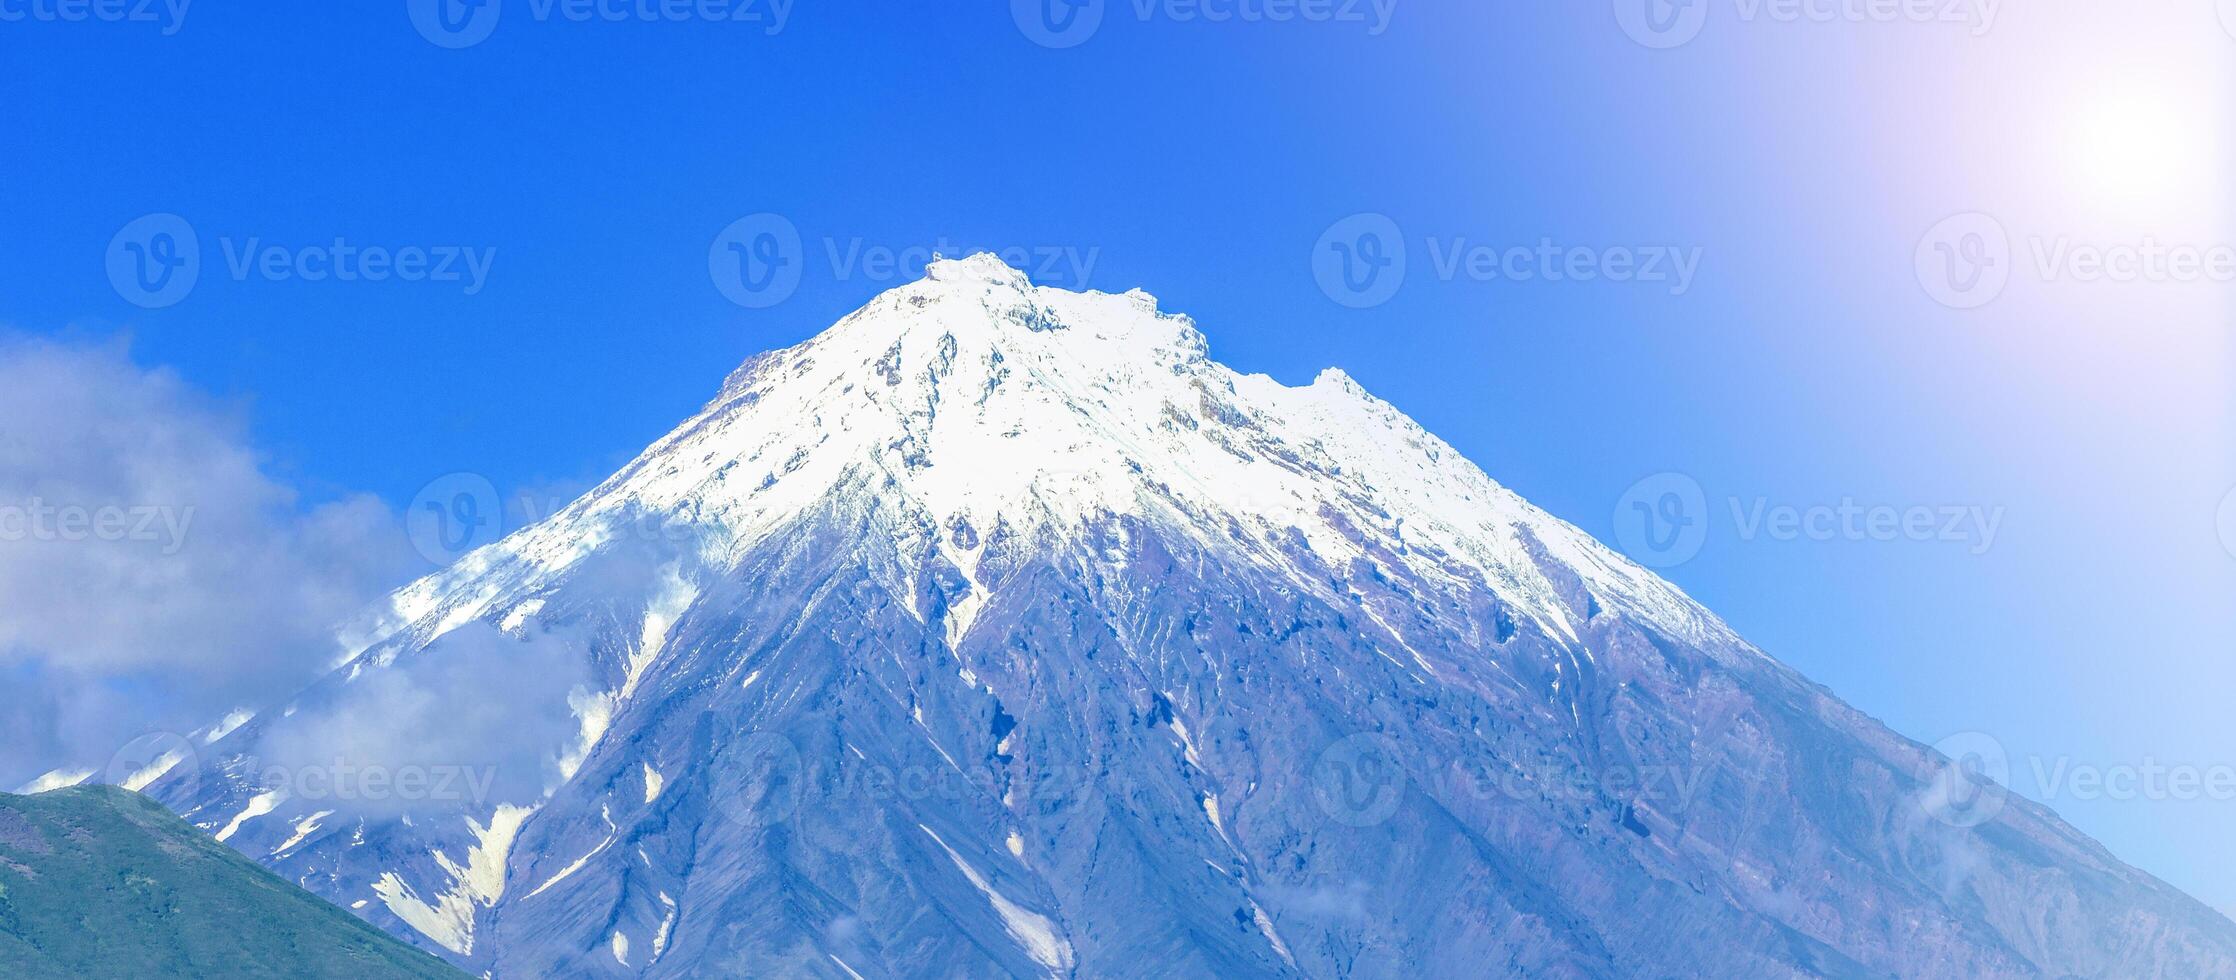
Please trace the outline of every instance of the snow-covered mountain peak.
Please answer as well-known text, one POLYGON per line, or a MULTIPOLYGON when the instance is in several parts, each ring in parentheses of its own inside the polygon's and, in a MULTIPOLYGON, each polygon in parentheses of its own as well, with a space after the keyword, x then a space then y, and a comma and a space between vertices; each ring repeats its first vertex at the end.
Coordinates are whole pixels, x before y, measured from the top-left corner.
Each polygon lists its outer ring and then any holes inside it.
POLYGON ((570 507, 403 591, 357 657, 287 704, 226 722, 132 778, 232 846, 482 976, 1127 975, 1144 963, 1181 976, 1514 975, 2231 975, 2229 925, 2016 798, 1977 833, 1946 816, 1951 763, 1886 731, 1753 650, 1670 586, 1522 500, 1338 369, 1298 387, 1215 363, 1193 325, 1145 296, 1051 290, 978 255, 886 292, 811 340, 748 360, 704 409, 570 507), (407 801, 334 794, 293 767, 486 772, 481 789, 407 801), (1661 939, 1678 932, 1719 937, 1679 949, 1661 939))
POLYGON ((994 255, 932 261, 924 278, 889 290, 807 342, 750 358, 703 410, 567 510, 406 591, 405 617, 443 607, 446 621, 527 595, 647 516, 689 531, 696 566, 717 569, 753 546, 838 510, 873 515, 893 529, 898 574, 917 575, 920 561, 944 562, 981 589, 982 540, 996 530, 1034 547, 1061 548, 1104 519, 1135 519, 1226 559, 1274 569, 1306 592, 1342 601, 1342 575, 1391 576, 1454 599, 1485 591, 1553 636, 1575 637, 1597 607, 1626 611, 1678 636, 1727 635, 1720 623, 1665 583, 1501 487, 1455 451, 1334 367, 1296 388, 1219 365, 1189 317, 1162 312, 1146 293, 1075 292, 1036 285, 994 255), (501 565, 524 566, 500 595, 462 605, 440 595, 501 565))
POLYGON ((1031 284, 1022 271, 1010 266, 993 253, 983 251, 960 257, 949 257, 935 254, 933 259, 925 265, 925 279, 934 282, 947 282, 971 280, 1008 285, 1021 290, 1031 289, 1031 284))

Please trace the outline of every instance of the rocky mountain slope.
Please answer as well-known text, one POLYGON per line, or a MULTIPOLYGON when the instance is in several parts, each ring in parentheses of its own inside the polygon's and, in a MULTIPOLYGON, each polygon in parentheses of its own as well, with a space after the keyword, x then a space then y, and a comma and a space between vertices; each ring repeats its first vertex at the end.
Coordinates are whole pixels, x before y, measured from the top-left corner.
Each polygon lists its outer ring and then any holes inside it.
POLYGON ((2017 798, 1983 818, 1971 777, 1772 661, 1675 588, 1524 501, 1337 370, 1299 388, 1223 368, 1188 318, 1160 311, 1152 297, 1050 290, 983 256, 939 263, 804 344, 749 360, 703 410, 572 506, 408 588, 356 630, 355 653, 314 690, 192 739, 131 778, 237 849, 476 974, 537 976, 1618 976, 2187 977, 2236 975, 2236 926, 2017 798))

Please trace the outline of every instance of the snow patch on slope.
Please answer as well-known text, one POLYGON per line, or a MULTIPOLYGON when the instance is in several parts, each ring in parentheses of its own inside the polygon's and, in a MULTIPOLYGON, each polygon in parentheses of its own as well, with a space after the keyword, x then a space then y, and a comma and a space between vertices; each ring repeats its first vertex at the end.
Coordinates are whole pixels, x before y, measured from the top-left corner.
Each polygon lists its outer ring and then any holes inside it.
POLYGON ((493 907, 503 895, 506 861, 519 830, 536 808, 500 805, 485 825, 468 817, 465 822, 475 843, 469 847, 465 865, 459 865, 440 850, 433 857, 450 880, 450 887, 437 895, 432 903, 425 901, 395 872, 386 872, 374 885, 375 893, 396 916, 426 937, 461 956, 472 954, 476 907, 493 907))
POLYGON ((215 834, 215 839, 220 842, 227 841, 238 832, 247 821, 271 812, 287 797, 283 790, 273 790, 256 795, 249 800, 243 810, 234 816, 226 826, 215 834))
POLYGON ((160 778, 186 759, 188 752, 183 748, 176 748, 166 752, 148 765, 137 771, 119 783, 122 788, 136 792, 140 791, 160 778))
POLYGON ((658 962, 664 954, 670 939, 679 914, 679 908, 674 899, 665 892, 659 892, 658 897, 664 908, 663 918, 653 938, 651 955, 648 965, 658 962))
POLYGON ((521 602, 508 612, 500 625, 500 629, 509 632, 515 632, 521 629, 529 619, 540 613, 546 603, 545 599, 539 597, 521 602))
POLYGON ((625 682, 619 696, 624 701, 633 695, 646 670, 664 649, 675 624, 698 596, 698 587, 682 576, 679 562, 672 562, 662 568, 656 591, 646 610, 639 646, 629 661, 625 682))
POLYGON ((229 735, 255 717, 255 712, 245 708, 239 708, 228 714, 206 732, 201 739, 204 744, 213 744, 229 735))
POLYGON ((1074 956, 1071 945, 1060 936, 1054 923, 1045 917, 1015 904, 995 890, 987 880, 932 830, 920 824, 919 828, 935 841, 976 889, 988 899, 1011 936, 1027 954, 1057 975, 1068 972, 1074 956))
POLYGON ((336 812, 332 810, 322 810, 300 820, 295 826, 291 837, 273 850, 270 854, 277 856, 287 851, 306 840, 310 835, 321 829, 323 820, 336 812))
POLYGON ((574 861, 528 893, 526 898, 532 898, 543 893, 571 876, 614 843, 615 838, 609 836, 591 850, 574 861))
POLYGON ((90 769, 57 769, 44 774, 14 791, 19 795, 29 795, 78 785, 93 775, 94 771, 90 769))

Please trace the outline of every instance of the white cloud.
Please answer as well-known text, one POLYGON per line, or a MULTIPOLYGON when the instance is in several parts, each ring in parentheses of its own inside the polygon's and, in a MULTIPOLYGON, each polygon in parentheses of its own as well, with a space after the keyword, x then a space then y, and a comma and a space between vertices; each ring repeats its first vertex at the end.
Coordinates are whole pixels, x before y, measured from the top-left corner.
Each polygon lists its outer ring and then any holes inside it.
POLYGON ((315 800, 357 816, 465 809, 476 813, 496 804, 533 804, 557 781, 558 759, 578 732, 568 695, 592 682, 582 644, 568 634, 533 631, 515 637, 483 622, 454 629, 425 649, 405 655, 385 667, 369 667, 350 682, 328 684, 305 694, 296 715, 274 721, 255 749, 258 782, 264 789, 288 788, 291 798, 315 800))
POLYGON ((118 746, 147 731, 199 728, 238 706, 281 696, 304 683, 335 656, 334 627, 405 576, 409 553, 395 519, 380 501, 360 496, 307 507, 292 488, 274 479, 248 438, 241 412, 194 389, 172 372, 135 366, 122 344, 81 345, 0 335, 0 675, 13 696, 0 718, 0 785, 16 785, 60 764, 101 766, 118 746))

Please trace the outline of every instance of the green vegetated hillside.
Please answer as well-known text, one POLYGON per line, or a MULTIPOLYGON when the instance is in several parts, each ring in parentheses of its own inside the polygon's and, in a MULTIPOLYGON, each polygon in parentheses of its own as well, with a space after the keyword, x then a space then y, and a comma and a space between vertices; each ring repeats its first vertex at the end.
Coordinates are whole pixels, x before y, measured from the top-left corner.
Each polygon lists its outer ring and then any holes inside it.
POLYGON ((115 787, 68 788, 29 796, 0 794, 0 975, 16 980, 39 978, 442 978, 454 980, 465 975, 258 866, 145 797, 115 787))

